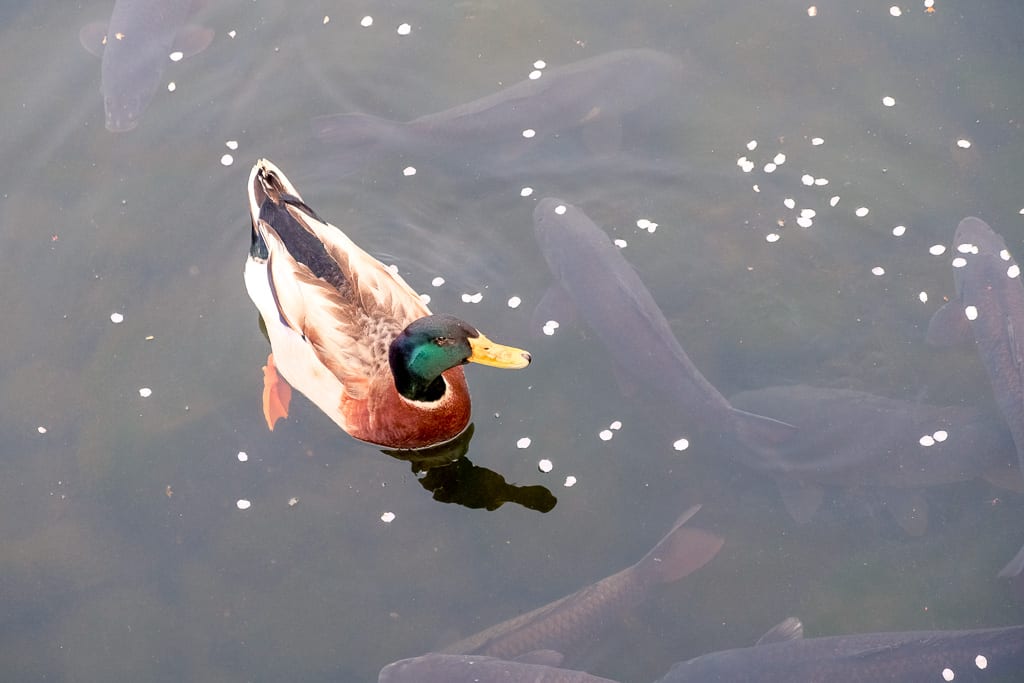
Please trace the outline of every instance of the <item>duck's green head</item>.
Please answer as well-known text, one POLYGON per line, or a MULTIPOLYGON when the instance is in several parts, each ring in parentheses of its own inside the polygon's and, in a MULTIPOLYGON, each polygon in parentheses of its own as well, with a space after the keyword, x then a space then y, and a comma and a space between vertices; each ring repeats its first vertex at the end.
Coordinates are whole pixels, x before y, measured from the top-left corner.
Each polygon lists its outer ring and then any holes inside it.
POLYGON ((507 369, 525 368, 531 361, 531 355, 524 350, 494 343, 466 322, 450 315, 431 315, 419 319, 410 324, 392 343, 389 350, 389 362, 398 393, 411 400, 429 402, 438 400, 444 395, 445 385, 441 375, 447 369, 471 362, 507 369))

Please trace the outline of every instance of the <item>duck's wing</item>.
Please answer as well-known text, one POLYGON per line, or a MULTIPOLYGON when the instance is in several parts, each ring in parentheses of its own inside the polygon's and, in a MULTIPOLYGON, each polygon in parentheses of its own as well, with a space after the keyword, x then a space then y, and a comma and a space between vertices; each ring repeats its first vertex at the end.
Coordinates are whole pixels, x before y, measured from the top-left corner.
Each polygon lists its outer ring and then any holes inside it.
POLYGON ((371 317, 392 318, 402 329, 416 319, 432 314, 429 309, 414 289, 393 269, 386 266, 358 246, 341 230, 335 226, 307 215, 303 221, 308 230, 316 236, 351 288, 346 294, 371 317))
POLYGON ((260 220, 258 228, 268 248, 267 273, 271 292, 280 323, 299 335, 307 342, 315 357, 316 362, 336 377, 349 392, 361 393, 379 362, 378 350, 368 339, 368 321, 357 302, 343 295, 332 284, 314 274, 308 266, 292 257, 274 228, 260 220))

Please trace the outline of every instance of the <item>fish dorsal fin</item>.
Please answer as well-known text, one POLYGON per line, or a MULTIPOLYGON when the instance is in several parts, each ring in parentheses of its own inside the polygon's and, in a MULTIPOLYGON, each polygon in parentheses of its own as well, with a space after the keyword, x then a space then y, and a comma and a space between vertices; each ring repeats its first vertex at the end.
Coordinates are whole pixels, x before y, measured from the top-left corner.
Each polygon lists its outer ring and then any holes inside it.
POLYGON ((733 408, 730 415, 740 439, 744 444, 756 450, 785 443, 799 431, 796 426, 776 419, 733 408))
POLYGON ((670 534, 688 521, 699 512, 702 506, 701 504, 696 504, 685 510, 679 517, 678 517, 669 533, 670 534))
POLYGON ((897 523, 907 534, 915 537, 923 535, 927 531, 928 521, 928 503, 919 491, 892 489, 879 494, 885 508, 890 512, 897 523))
POLYGON ((812 519, 822 504, 824 497, 824 491, 821 486, 808 482, 792 479, 778 478, 777 483, 783 503, 791 517, 799 524, 806 524, 812 519))
POLYGON ((539 336, 542 329, 549 320, 557 321, 561 326, 571 327, 577 322, 578 314, 575 303, 567 290, 558 282, 549 287, 535 308, 530 321, 530 331, 535 335, 539 336))
POLYGON ((1024 547, 1022 547, 1014 557, 997 575, 998 578, 1012 578, 1020 575, 1024 570, 1024 547))
POLYGON ((936 311, 931 318, 926 335, 926 343, 931 346, 939 348, 946 348, 969 342, 972 338, 970 323, 965 314, 963 306, 957 299, 947 303, 936 311))
POLYGON ((981 477, 991 485, 998 488, 1018 493, 1024 493, 1024 476, 1015 463, 1006 463, 992 467, 982 473, 981 477))
POLYGON ((534 650, 516 657, 511 661, 528 664, 542 665, 552 667, 556 667, 560 666, 564 659, 564 655, 558 651, 552 650, 534 650))
POLYGON ((186 59, 199 53, 206 49, 213 41, 215 34, 213 30, 207 27, 191 24, 186 24, 180 28, 175 37, 171 51, 181 51, 186 59))
POLYGON ((85 49, 92 54, 98 57, 102 57, 108 28, 108 23, 101 21, 95 21, 85 25, 80 29, 79 36, 80 42, 85 49))
POLYGON ((701 529, 686 528, 682 526, 700 509, 701 505, 694 505, 682 514, 668 533, 632 568, 636 574, 654 582, 664 584, 676 581, 694 572, 714 558, 724 544, 724 539, 701 529))
POLYGON ((789 617, 784 620, 770 629, 758 639, 755 645, 758 646, 791 641, 803 638, 803 624, 797 617, 789 617))
POLYGON ((1009 343, 1013 359, 1013 363, 1018 373, 1024 365, 1024 360, 1021 356, 1021 347, 1016 339, 1011 317, 1007 315, 1005 320, 1009 343))

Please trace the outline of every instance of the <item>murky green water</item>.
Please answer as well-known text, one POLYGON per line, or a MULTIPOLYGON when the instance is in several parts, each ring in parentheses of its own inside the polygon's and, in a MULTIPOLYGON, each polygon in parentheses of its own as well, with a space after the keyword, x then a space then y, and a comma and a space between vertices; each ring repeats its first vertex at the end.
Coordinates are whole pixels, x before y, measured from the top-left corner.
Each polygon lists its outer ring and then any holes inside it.
POLYGON ((112 2, 9 7, 0 37, 4 178, 0 201, 0 279, 5 311, 0 422, 0 670, 8 680, 369 681, 390 660, 425 653, 634 563, 695 502, 705 506, 693 523, 721 534, 727 543, 718 558, 624 619, 581 657, 590 672, 626 681, 652 681, 677 660, 746 643, 789 614, 801 616, 811 636, 878 630, 985 627, 1024 622, 1022 591, 994 575, 1024 541, 1024 499, 978 481, 929 491, 933 517, 927 535, 912 539, 865 506, 842 499, 805 527, 790 520, 772 483, 700 444, 675 452, 676 426, 619 390, 600 341, 581 325, 564 325, 550 338, 529 327, 531 312, 551 280, 531 231, 534 200, 553 194, 579 205, 625 248, 696 365, 723 392, 794 382, 853 388, 902 399, 994 407, 985 372, 970 350, 936 351, 922 344, 927 321, 953 288, 948 256, 931 256, 965 214, 981 215, 1024 257, 1021 10, 1009 2, 908 4, 897 18, 881 3, 822 4, 812 19, 805 3, 718 2, 378 3, 361 7, 272 1, 212 3, 194 19, 217 31, 207 51, 168 67, 138 130, 117 135, 104 129, 98 62, 79 46, 78 28, 110 13, 112 2), (519 485, 545 485, 559 500, 546 515, 509 502, 494 512, 434 502, 408 465, 351 439, 300 396, 289 420, 268 434, 260 410, 261 372, 268 349, 240 277, 249 239, 244 179, 258 156, 278 163, 318 211, 432 297, 432 309, 458 314, 499 340, 530 348, 536 361, 519 374, 470 367, 476 426, 469 460, 519 485), (613 152, 591 151, 571 132, 481 163, 455 149, 434 163, 384 156, 342 174, 350 160, 312 139, 311 117, 355 110, 404 121, 472 100, 524 79, 539 58, 553 68, 610 50, 650 46, 690 64, 695 78, 623 120, 621 142, 613 152), (818 211, 811 228, 795 224, 800 207, 818 211), (616 419, 623 425, 608 442, 597 435, 616 419), (762 169, 779 152, 787 157, 773 174, 762 169), (640 217, 659 223, 653 234, 634 227, 640 217), (744 155, 757 166, 747 175, 735 163, 744 155), (805 186, 805 173, 829 183, 805 186))

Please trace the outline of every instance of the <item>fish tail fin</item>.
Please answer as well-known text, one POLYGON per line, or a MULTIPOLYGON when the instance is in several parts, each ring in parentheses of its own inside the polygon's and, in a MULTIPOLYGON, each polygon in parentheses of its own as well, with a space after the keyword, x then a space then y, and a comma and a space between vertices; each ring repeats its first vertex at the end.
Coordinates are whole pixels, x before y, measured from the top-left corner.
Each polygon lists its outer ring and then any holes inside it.
POLYGON ((346 150, 372 148, 394 139, 401 140, 404 136, 405 124, 361 113, 346 113, 314 117, 312 121, 313 130, 317 138, 332 145, 342 147, 346 150))
POLYGON ((732 408, 732 415, 737 436, 743 445, 755 451, 762 451, 769 447, 779 445, 787 441, 797 432, 798 428, 785 422, 768 417, 732 408))
POLYGON ((701 506, 695 506, 683 513, 672 529, 636 566, 637 571, 641 573, 649 580, 656 583, 670 583, 681 579, 699 569, 710 561, 719 551, 724 543, 724 539, 705 530, 685 527, 684 523, 698 511, 701 506))

